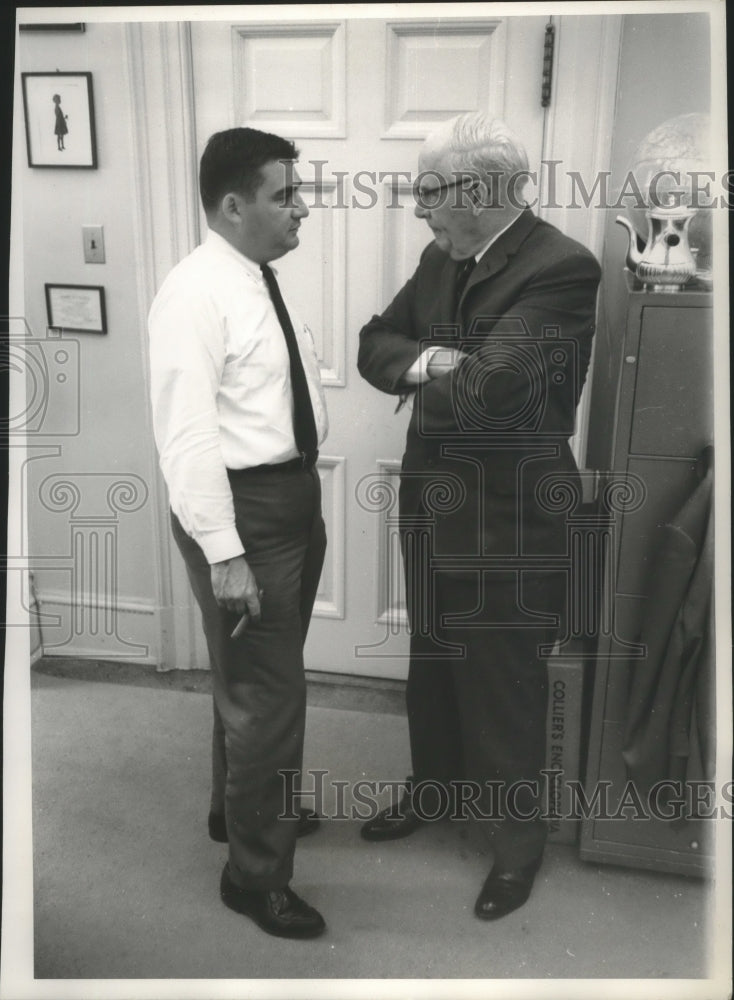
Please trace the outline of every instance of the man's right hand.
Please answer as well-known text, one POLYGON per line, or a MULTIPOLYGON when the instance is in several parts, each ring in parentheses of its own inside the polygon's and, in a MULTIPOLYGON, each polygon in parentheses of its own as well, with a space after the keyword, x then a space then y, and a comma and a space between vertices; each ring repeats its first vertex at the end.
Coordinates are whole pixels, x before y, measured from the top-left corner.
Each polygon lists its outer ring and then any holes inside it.
POLYGON ((220 606, 232 612, 242 615, 247 611, 253 624, 260 620, 261 612, 257 581, 244 556, 240 556, 211 565, 211 581, 215 598, 220 606))

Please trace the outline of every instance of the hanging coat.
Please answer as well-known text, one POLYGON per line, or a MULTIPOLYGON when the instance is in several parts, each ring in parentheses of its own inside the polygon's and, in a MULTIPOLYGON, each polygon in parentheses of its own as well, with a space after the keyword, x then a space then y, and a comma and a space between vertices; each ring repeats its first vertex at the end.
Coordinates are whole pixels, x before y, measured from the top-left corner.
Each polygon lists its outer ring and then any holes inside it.
POLYGON ((713 713, 711 693, 713 674, 713 647, 712 594, 714 558, 712 501, 713 485, 712 449, 707 447, 698 463, 704 474, 677 516, 663 529, 663 541, 653 568, 640 640, 647 648, 646 658, 633 666, 627 710, 623 756, 629 775, 642 795, 656 782, 664 780, 710 780, 712 776, 713 742, 713 713))

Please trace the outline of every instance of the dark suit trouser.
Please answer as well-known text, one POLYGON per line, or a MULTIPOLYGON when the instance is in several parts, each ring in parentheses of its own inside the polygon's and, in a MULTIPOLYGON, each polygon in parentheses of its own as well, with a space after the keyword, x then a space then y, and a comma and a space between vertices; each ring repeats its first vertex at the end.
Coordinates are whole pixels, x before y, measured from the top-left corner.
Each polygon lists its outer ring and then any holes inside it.
MULTIPOLYGON (((542 809, 542 770, 544 766, 548 682, 546 661, 538 656, 539 644, 553 644, 559 625, 533 623, 529 612, 561 614, 564 581, 556 577, 524 576, 519 600, 515 572, 466 575, 435 570, 429 577, 430 556, 406 561, 408 609, 411 623, 411 656, 406 696, 414 781, 446 785, 451 809, 455 802, 449 782, 468 781, 466 798, 471 787, 481 788, 474 813, 468 805, 464 813, 477 816, 490 840, 496 863, 506 868, 523 866, 542 854, 547 830, 543 819, 523 819, 537 807, 542 809), (463 621, 451 623, 443 620, 446 615, 462 616, 463 621), (527 783, 537 783, 538 796, 527 783)), ((428 814, 439 810, 440 801, 428 784, 421 804, 428 814)))
POLYGON ((244 470, 230 474, 237 528, 245 548, 247 561, 263 591, 261 623, 251 624, 236 641, 229 638, 240 616, 221 609, 215 601, 211 585, 210 568, 199 546, 183 530, 174 515, 172 521, 174 536, 184 558, 192 588, 201 610, 212 670, 215 713, 215 755, 218 747, 216 729, 220 723, 224 734, 225 756, 220 765, 226 772, 224 803, 229 844, 229 865, 232 879, 243 888, 273 889, 287 885, 292 875, 297 825, 286 789, 297 785, 302 762, 306 699, 303 647, 323 563, 326 541, 321 509, 319 476, 316 471, 261 472, 244 470), (296 773, 286 784, 280 771, 296 773), (294 819, 280 818, 286 812, 294 819))

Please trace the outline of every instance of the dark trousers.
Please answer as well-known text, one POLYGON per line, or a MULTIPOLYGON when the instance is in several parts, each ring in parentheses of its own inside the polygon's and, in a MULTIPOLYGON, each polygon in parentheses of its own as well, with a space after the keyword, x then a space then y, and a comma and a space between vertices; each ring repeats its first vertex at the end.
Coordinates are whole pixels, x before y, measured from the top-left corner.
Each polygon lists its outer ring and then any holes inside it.
POLYGON ((558 632, 558 623, 541 622, 545 616, 561 614, 564 582, 555 575, 523 577, 520 589, 516 572, 460 574, 432 569, 430 555, 406 558, 408 611, 411 624, 411 655, 406 696, 414 782, 428 782, 420 802, 427 815, 439 811, 442 797, 455 810, 457 782, 465 782, 463 814, 476 816, 489 838, 497 865, 508 868, 523 866, 542 854, 547 827, 541 818, 524 819, 543 806, 541 769, 545 766, 545 741, 548 686, 546 661, 537 654, 540 644, 552 644, 558 632), (434 783, 441 788, 440 794, 431 794, 434 783), (482 790, 477 798, 472 789, 482 790))
POLYGON ((199 546, 184 532, 176 517, 171 517, 174 536, 186 563, 190 582, 201 611, 212 669, 215 719, 213 776, 215 785, 224 777, 224 806, 229 843, 229 864, 232 880, 243 888, 271 889, 286 886, 292 875, 296 836, 296 819, 281 818, 286 813, 295 816, 282 772, 295 772, 289 787, 297 786, 302 762, 306 699, 303 648, 320 577, 326 545, 318 472, 312 471, 270 471, 244 470, 230 473, 237 528, 244 545, 246 559, 264 593, 261 603, 262 621, 250 625, 236 641, 229 638, 240 617, 219 607, 212 592, 210 568, 199 546))

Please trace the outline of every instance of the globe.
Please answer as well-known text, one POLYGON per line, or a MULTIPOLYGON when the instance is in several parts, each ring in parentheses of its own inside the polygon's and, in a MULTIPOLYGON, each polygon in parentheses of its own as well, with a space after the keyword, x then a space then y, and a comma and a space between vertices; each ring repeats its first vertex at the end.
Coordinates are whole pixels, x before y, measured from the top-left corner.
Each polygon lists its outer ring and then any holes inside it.
MULTIPOLYGON (((715 198, 713 181, 705 177, 696 180, 692 173, 712 170, 711 155, 710 119, 706 113, 688 113, 667 120, 647 134, 636 149, 630 171, 649 208, 670 205, 699 206, 688 228, 689 243, 700 271, 710 270, 712 250, 712 209, 704 205, 715 198)), ((648 227, 644 208, 631 198, 626 205, 626 212, 643 241, 647 240, 648 227)))

